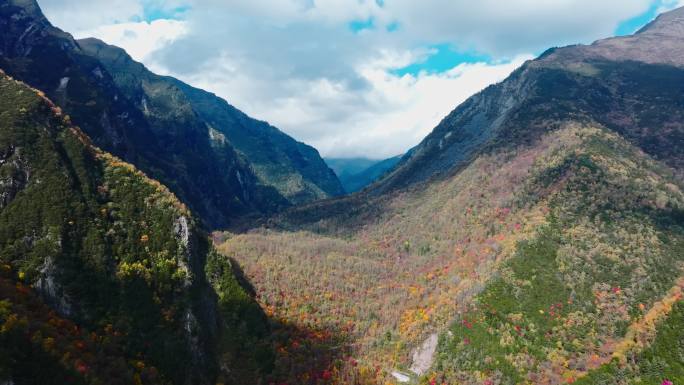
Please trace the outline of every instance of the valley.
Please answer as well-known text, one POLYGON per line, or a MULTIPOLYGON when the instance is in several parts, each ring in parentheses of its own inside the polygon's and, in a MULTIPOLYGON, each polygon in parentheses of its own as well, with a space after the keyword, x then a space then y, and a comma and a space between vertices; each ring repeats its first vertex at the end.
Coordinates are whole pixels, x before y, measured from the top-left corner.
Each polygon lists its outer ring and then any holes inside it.
POLYGON ((34 0, 7 0, 0 3, 0 385, 46 384, 467 385, 561 384, 672 385, 684 382, 684 7, 665 12, 634 34, 549 50, 457 105, 425 138, 403 155, 382 160, 322 158, 318 151, 266 122, 252 118, 218 96, 171 77, 155 74, 123 49, 93 38, 76 39, 50 23, 34 0))

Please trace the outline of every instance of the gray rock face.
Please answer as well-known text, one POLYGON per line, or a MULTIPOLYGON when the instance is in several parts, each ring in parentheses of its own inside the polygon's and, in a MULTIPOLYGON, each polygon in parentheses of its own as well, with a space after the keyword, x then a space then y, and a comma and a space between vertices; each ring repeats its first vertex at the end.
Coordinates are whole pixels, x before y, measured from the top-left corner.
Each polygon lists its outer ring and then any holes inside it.
POLYGON ((44 264, 40 271, 40 277, 34 285, 37 292, 43 297, 44 301, 60 315, 67 318, 73 318, 76 314, 76 307, 71 299, 65 294, 61 284, 59 282, 58 273, 58 269, 52 258, 47 258, 44 264))
POLYGON ((413 351, 412 358, 412 363, 410 370, 415 374, 419 376, 427 372, 433 363, 434 355, 436 351, 438 343, 438 334, 433 333, 418 347, 413 351))
POLYGON ((17 194, 27 186, 30 180, 31 173, 28 165, 23 159, 21 155, 21 148, 10 147, 4 150, 0 150, 0 210, 5 207, 15 198, 17 194))
MULTIPOLYGON (((154 129, 157 124, 159 131, 167 132, 177 120, 183 122, 186 129, 194 126, 207 134, 211 147, 218 152, 234 147, 250 166, 259 183, 272 187, 291 203, 298 204, 344 194, 341 184, 335 175, 327 166, 315 149, 303 143, 298 142, 270 124, 251 118, 216 95, 190 86, 176 79, 159 76, 151 72, 140 63, 136 62, 122 49, 89 37, 78 41, 84 52, 101 61, 128 98, 135 101, 154 129), (173 122, 168 121, 168 116, 173 116, 173 122)), ((259 197, 249 185, 251 176, 243 170, 236 169, 235 174, 242 190, 241 197, 246 202, 256 201, 259 197)))
POLYGON ((524 68, 515 73, 504 82, 490 87, 470 98, 451 113, 417 146, 406 155, 399 167, 370 189, 373 194, 383 193, 392 189, 404 187, 436 177, 450 174, 457 167, 470 159, 502 128, 510 112, 519 106, 528 96, 533 86, 533 80, 527 76, 524 68))

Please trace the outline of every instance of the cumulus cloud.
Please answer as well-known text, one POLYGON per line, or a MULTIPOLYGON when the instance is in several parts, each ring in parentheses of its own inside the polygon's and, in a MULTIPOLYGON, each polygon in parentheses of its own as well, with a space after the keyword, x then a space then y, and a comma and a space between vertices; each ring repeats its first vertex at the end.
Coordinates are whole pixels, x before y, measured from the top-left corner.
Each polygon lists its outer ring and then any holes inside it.
POLYGON ((46 15, 54 25, 68 32, 75 33, 85 30, 93 29, 105 25, 127 22, 142 16, 144 11, 142 2, 138 0, 90 0, 86 1, 78 0, 40 0, 39 4, 46 15))
MULTIPOLYGON (((270 122, 298 139, 314 145, 325 155, 386 157, 401 153, 417 143, 449 112, 470 95, 490 84, 501 80, 526 59, 551 46, 588 42, 611 35, 619 23, 644 12, 653 4, 653 0, 558 0, 552 2, 528 0, 484 0, 476 2, 461 0, 233 0, 174 0, 166 3, 160 0, 108 0, 106 5, 92 6, 77 0, 39 0, 48 15, 58 25, 79 35, 90 34, 123 47, 152 68, 216 93, 250 115, 270 122), (423 60, 438 43, 456 50, 475 52, 494 59, 487 62, 454 63, 450 70, 439 72, 427 71, 399 76, 395 70, 423 60), (186 7, 181 20, 160 20, 148 22, 144 19, 150 8, 171 8, 186 7), (350 28, 351 22, 362 22, 367 28, 350 28), (89 14, 94 18, 87 22, 79 20, 89 14), (78 9, 70 17, 70 8, 78 9)), ((678 0, 660 0, 661 4, 678 0)))
POLYGON ((651 0, 557 0, 553 1, 523 0, 500 1, 496 0, 482 0, 475 2, 464 0, 427 0, 419 2, 408 0, 386 1, 383 11, 397 21, 404 34, 418 40, 448 42, 464 49, 473 49, 496 56, 504 56, 524 52, 536 52, 544 49, 551 45, 561 45, 590 42, 595 39, 611 35, 619 23, 646 11, 652 2, 651 0))
POLYGON ((186 23, 179 20, 160 19, 149 22, 128 22, 102 25, 92 29, 82 30, 75 33, 75 38, 96 37, 110 44, 125 48, 131 57, 138 61, 145 63, 151 70, 159 72, 168 72, 167 68, 161 63, 156 62, 151 55, 173 42, 188 32, 186 23))
POLYGON ((684 6, 684 0, 662 0, 660 4, 659 8, 657 12, 660 13, 670 10, 675 8, 684 6))

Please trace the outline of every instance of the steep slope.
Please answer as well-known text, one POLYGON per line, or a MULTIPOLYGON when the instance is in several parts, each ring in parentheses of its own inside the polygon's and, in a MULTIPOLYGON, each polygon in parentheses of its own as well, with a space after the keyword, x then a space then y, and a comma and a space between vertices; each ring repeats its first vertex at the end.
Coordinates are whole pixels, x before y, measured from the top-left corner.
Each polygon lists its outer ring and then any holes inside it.
POLYGON ((258 178, 266 185, 273 186, 294 205, 342 195, 344 191, 334 172, 329 168, 315 148, 295 140, 281 131, 265 122, 253 119, 230 105, 224 100, 211 93, 195 88, 176 80, 177 86, 185 92, 196 111, 209 125, 224 135, 233 146, 248 159, 258 178))
POLYGON ((326 159, 326 161, 335 172, 347 193, 351 193, 359 191, 379 179, 397 165, 403 156, 398 156, 382 160, 375 160, 363 158, 338 158, 326 159))
MULTIPOLYGON (((8 74, 46 92, 100 147, 132 163, 170 187, 184 201, 211 227, 223 227, 229 225, 234 218, 252 213, 272 212, 288 203, 274 188, 261 185, 248 164, 238 156, 233 147, 226 143, 217 147, 211 138, 209 127, 197 119, 193 110, 186 104, 166 115, 159 114, 151 116, 141 109, 142 95, 131 102, 126 92, 122 92, 104 65, 86 53, 71 36, 51 26, 33 0, 12 1, 0 3, 0 65, 8 74)), ((152 105, 152 112, 169 111, 179 92, 173 87, 160 87, 152 105)))
POLYGON ((94 147, 87 136, 71 124, 70 119, 40 93, 0 72, 0 263, 2 270, 0 281, 0 381, 19 384, 48 383, 150 383, 213 384, 218 371, 216 356, 227 357, 223 363, 234 377, 256 369, 260 337, 268 332, 265 317, 236 279, 229 262, 218 258, 186 207, 163 186, 117 158, 94 147))
POLYGON ((681 107, 681 84, 684 68, 684 47, 681 43, 684 10, 679 9, 662 15, 635 35, 602 40, 588 46, 573 46, 549 50, 538 59, 525 64, 502 83, 491 86, 467 100, 446 117, 411 153, 393 173, 374 187, 376 193, 407 186, 434 178, 447 177, 455 172, 481 151, 504 144, 508 141, 523 141, 538 137, 539 131, 551 129, 554 121, 569 119, 594 121, 618 132, 651 155, 656 156, 680 171, 684 165, 684 132, 681 107))
MULTIPOLYGON (((377 384, 401 381, 425 384, 558 384, 562 383, 659 384, 684 380, 682 327, 682 278, 684 274, 684 103, 684 70, 679 61, 683 50, 684 10, 665 14, 634 36, 608 39, 589 45, 553 49, 523 66, 502 83, 489 87, 457 108, 385 178, 359 194, 293 209, 270 220, 268 228, 224 237, 219 251, 240 261, 267 311, 296 324, 327 330, 337 338, 309 338, 307 342, 293 341, 284 347, 296 374, 297 362, 311 356, 310 346, 319 346, 338 357, 328 370, 333 384, 377 384)), ((296 379, 312 378, 313 373, 298 373, 296 379)))
POLYGON ((481 153, 494 151, 510 145, 530 143, 546 132, 562 127, 561 122, 569 120, 601 125, 613 130, 650 155, 672 167, 680 177, 684 177, 684 116, 681 85, 684 80, 684 47, 681 43, 684 10, 680 8, 662 15, 635 35, 601 40, 587 46, 580 45, 550 49, 537 59, 527 62, 501 83, 490 86, 467 100, 450 113, 424 140, 405 155, 394 169, 383 178, 366 189, 350 197, 294 208, 284 215, 276 216, 269 225, 292 229, 303 227, 326 231, 353 226, 360 226, 383 209, 387 196, 405 189, 421 189, 425 183, 451 178, 481 153), (348 218, 343 225, 330 226, 336 221, 325 220, 331 215, 348 218))
POLYGON ((148 71, 143 65, 132 60, 125 51, 95 39, 85 39, 78 42, 84 52, 98 59, 106 68, 122 91, 144 114, 151 126, 159 131, 168 132, 174 130, 174 126, 187 127, 197 126, 197 130, 211 137, 213 148, 221 148, 230 143, 251 166, 261 184, 274 187, 293 204, 304 203, 343 194, 342 186, 314 148, 293 139, 265 122, 252 119, 214 94, 192 87, 174 78, 158 76, 148 71))
POLYGON ((655 355, 664 368, 652 372, 652 362, 639 358, 639 350, 649 347, 657 332, 657 321, 647 321, 646 328, 640 326, 645 320, 668 317, 670 311, 661 302, 666 301, 671 306, 680 301, 684 270, 684 198, 681 181, 674 178, 673 170, 656 161, 613 132, 605 130, 581 130, 575 143, 566 143, 566 147, 538 158, 517 199, 525 207, 543 199, 547 208, 544 225, 537 228, 529 240, 518 244, 512 257, 503 262, 478 295, 470 303, 462 304, 457 320, 441 338, 437 363, 428 377, 449 383, 478 384, 486 381, 496 384, 528 382, 539 384, 573 383, 605 365, 613 365, 628 375, 613 377, 616 384, 626 383, 644 375, 650 383, 661 383, 667 378, 681 380, 684 376, 684 368, 678 366, 681 341, 673 340, 673 355, 655 355))

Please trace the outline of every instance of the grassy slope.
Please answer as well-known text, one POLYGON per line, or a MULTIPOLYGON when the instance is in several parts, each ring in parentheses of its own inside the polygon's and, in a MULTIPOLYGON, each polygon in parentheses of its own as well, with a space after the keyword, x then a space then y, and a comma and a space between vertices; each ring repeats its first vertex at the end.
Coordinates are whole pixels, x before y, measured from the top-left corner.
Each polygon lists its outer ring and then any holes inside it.
MULTIPOLYGON (((87 137, 69 124, 69 119, 39 93, 3 75, 0 79, 0 192, 3 198, 0 207, 0 262, 4 265, 3 289, 9 292, 0 312, 0 339, 23 339, 23 345, 1 344, 0 353, 3 379, 40 372, 39 368, 47 362, 56 371, 92 383, 109 378, 108 371, 118 367, 128 368, 107 383, 135 383, 131 376, 142 375, 137 360, 154 367, 155 377, 144 382, 209 383, 216 371, 213 355, 219 349, 229 355, 238 350, 251 352, 254 340, 265 326, 263 315, 237 281, 230 266, 212 252, 205 236, 198 230, 190 213, 164 186, 146 177, 132 166, 90 145, 87 137), (64 353, 64 347, 41 341, 34 332, 62 333, 60 324, 77 325, 78 333, 68 343, 82 334, 93 333, 93 340, 108 338, 103 346, 115 345, 111 363, 98 361, 96 365, 87 364, 92 358, 86 350, 81 357, 78 352, 64 353), (29 309, 37 299, 23 292, 33 286, 57 312, 46 321, 44 312, 29 309), (216 289, 221 316, 217 315, 215 294, 207 282, 204 271, 206 258, 209 279, 216 289), (22 354, 43 357, 39 360, 15 360, 22 354), (21 295, 11 294, 11 281, 16 280, 21 295), (122 337, 113 343, 109 339, 112 333, 122 337), (22 319, 18 328, 11 325, 22 319)), ((258 364, 254 358, 242 356, 239 364, 230 360, 235 376, 258 364)), ((18 383, 44 382, 32 377, 18 383)), ((60 383, 62 377, 56 376, 51 381, 60 383)))

